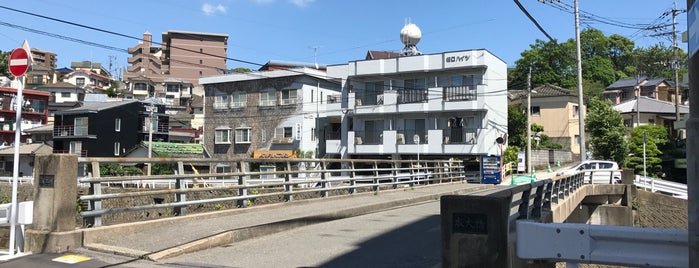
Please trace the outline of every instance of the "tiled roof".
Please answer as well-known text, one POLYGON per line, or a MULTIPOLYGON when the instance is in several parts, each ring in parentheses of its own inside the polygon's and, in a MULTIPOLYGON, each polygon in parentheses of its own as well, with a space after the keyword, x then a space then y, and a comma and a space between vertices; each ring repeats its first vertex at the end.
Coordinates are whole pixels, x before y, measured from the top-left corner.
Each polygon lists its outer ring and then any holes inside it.
POLYGON ((87 102, 84 106, 72 109, 62 111, 58 111, 55 113, 56 115, 67 114, 80 114, 88 112, 96 112, 109 109, 120 106, 136 102, 139 100, 124 100, 122 101, 96 102, 87 104, 87 102))
MULTIPOLYGON (((613 108, 621 113, 628 113, 635 112, 638 107, 638 112, 642 113, 661 114, 671 114, 676 112, 674 103, 669 102, 655 99, 644 96, 642 96, 638 99, 634 98, 618 104, 613 108)), ((689 107, 684 105, 680 105, 680 113, 685 114, 689 113, 689 107)))
POLYGON ((51 89, 59 89, 63 88, 68 89, 82 89, 82 88, 70 83, 66 82, 56 82, 58 83, 43 85, 36 88, 39 89, 44 89, 42 90, 51 89))
POLYGON ((396 52, 386 51, 377 51, 369 50, 365 58, 366 60, 383 59, 396 58, 400 57, 400 54, 396 52))
POLYGON ((667 82, 665 79, 661 78, 655 78, 653 79, 648 79, 644 84, 643 82, 643 87, 655 87, 664 82, 668 83, 667 82))
MULTIPOLYGON (((19 150, 21 155, 47 155, 52 153, 54 149, 50 146, 42 143, 33 143, 31 144, 21 144, 19 150)), ((4 148, 0 149, 0 155, 14 155, 14 146, 9 146, 4 148)))
MULTIPOLYGON (((541 86, 537 87, 532 90, 532 97, 544 97, 565 96, 577 96, 577 93, 575 93, 570 90, 549 84, 546 84, 541 86)), ((526 97, 527 91, 525 90, 508 90, 508 99, 513 100, 521 98, 526 97)))
POLYGON ((646 80, 646 77, 642 77, 638 78, 626 78, 620 79, 608 86, 606 89, 614 89, 621 88, 634 87, 639 84, 645 80, 646 80))

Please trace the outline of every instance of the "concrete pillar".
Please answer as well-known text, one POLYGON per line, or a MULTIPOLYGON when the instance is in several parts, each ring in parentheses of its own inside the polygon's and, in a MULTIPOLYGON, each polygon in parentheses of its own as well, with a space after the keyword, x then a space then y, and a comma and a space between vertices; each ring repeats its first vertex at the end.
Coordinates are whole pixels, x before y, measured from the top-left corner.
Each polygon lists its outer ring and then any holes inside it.
MULTIPOLYGON (((510 225, 509 216, 512 197, 512 191, 504 190, 492 193, 486 196, 466 195, 449 195, 441 197, 441 232, 442 254, 442 267, 531 267, 524 261, 516 257, 515 246, 515 227, 510 225)), ((543 264, 535 267, 554 267, 543 264)))
POLYGON ((81 238, 80 233, 75 231, 77 211, 77 171, 78 167, 76 155, 62 154, 52 154, 54 155, 36 156, 35 160, 34 181, 34 194, 33 223, 26 232, 25 251, 37 253, 62 253, 81 246, 81 238))

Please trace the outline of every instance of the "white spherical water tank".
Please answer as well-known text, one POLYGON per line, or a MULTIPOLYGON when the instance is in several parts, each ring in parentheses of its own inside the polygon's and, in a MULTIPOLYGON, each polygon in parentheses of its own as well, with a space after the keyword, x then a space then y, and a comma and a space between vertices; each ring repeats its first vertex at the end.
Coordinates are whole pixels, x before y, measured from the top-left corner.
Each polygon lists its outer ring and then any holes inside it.
POLYGON ((416 25, 412 23, 408 23, 401 29, 400 34, 400 38, 402 43, 406 46, 415 46, 420 41, 421 37, 421 31, 416 25))

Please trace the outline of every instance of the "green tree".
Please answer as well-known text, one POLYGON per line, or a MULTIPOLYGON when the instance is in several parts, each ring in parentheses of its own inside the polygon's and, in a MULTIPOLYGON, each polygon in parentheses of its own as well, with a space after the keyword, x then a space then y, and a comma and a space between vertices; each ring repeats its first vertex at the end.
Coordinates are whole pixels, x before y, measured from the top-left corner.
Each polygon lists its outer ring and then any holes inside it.
MULTIPOLYGON (((654 45, 647 48, 639 48, 634 51, 635 56, 637 60, 637 64, 638 72, 644 76, 654 78, 666 78, 674 81, 674 71, 671 67, 674 57, 674 53, 671 46, 658 45, 654 45)), ((678 63, 681 68, 680 71, 681 74, 686 73, 686 65, 687 53, 681 50, 677 50, 677 56, 679 60, 678 63)))
POLYGON ((8 59, 11 52, 4 52, 0 51, 0 75, 8 77, 12 77, 12 76, 9 71, 7 59, 8 59))
POLYGON ((513 104, 508 106, 508 145, 511 146, 524 147, 526 142, 526 116, 524 112, 525 108, 522 107, 522 105, 513 104))
POLYGON ((105 94, 106 94, 110 97, 116 97, 117 95, 117 91, 119 87, 119 82, 115 80, 112 80, 111 83, 110 87, 105 90, 105 94))
POLYGON ((247 73, 252 72, 252 70, 248 68, 241 67, 237 67, 237 68, 230 69, 230 72, 233 73, 247 73))
POLYGON ((593 153, 593 157, 599 159, 606 159, 615 161, 618 163, 624 163, 624 160, 628 153, 629 149, 626 140, 626 128, 623 124, 623 118, 620 113, 613 108, 612 104, 609 100, 597 98, 591 98, 587 104, 588 110, 587 116, 585 119, 585 129, 590 139, 588 144, 593 148, 590 148, 593 153))
POLYGON ((534 136, 536 135, 535 141, 532 145, 534 149, 561 149, 563 148, 562 144, 553 141, 546 135, 541 133, 544 131, 544 127, 541 125, 535 123, 531 125, 531 130, 534 136))
POLYGON ((643 147, 644 141, 643 139, 644 131, 646 136, 645 148, 646 164, 646 170, 648 175, 653 176, 659 176, 662 172, 662 161, 660 157, 663 153, 659 148, 668 143, 668 135, 667 130, 665 127, 658 125, 642 125, 634 128, 631 132, 631 138, 629 144, 629 148, 632 155, 628 157, 627 167, 634 168, 636 174, 643 174, 643 147))

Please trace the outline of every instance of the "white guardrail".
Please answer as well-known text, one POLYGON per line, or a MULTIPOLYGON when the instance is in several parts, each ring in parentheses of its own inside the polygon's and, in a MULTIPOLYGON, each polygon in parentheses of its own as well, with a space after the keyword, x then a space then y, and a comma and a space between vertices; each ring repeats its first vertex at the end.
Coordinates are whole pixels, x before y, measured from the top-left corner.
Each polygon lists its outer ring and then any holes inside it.
POLYGON ((634 183, 637 187, 645 189, 650 191, 663 193, 671 195, 677 198, 687 199, 687 185, 685 184, 670 181, 639 175, 635 175, 634 183))

